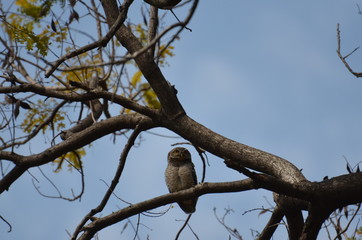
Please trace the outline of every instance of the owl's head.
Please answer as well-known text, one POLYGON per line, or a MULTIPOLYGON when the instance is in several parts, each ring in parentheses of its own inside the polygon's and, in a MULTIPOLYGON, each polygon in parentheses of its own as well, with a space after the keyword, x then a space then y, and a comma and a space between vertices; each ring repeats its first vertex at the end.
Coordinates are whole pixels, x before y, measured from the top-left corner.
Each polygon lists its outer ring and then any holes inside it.
POLYGON ((191 155, 189 151, 185 148, 181 147, 177 147, 173 149, 168 153, 168 161, 176 162, 191 161, 191 155))

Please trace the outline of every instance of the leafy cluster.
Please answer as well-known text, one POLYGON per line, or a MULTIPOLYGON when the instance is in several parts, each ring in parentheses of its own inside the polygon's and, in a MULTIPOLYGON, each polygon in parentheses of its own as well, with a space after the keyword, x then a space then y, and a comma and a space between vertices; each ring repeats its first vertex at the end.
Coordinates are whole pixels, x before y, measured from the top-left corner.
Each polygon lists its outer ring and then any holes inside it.
POLYGON ((38 100, 37 104, 30 109, 26 112, 25 117, 21 125, 22 130, 27 133, 30 133, 36 129, 36 128, 40 127, 44 135, 46 131, 50 126, 54 130, 59 131, 65 127, 64 118, 66 113, 63 111, 54 111, 54 109, 57 104, 54 99, 50 99, 46 101, 38 100))
MULTIPOLYGON (((67 34, 66 27, 60 27, 60 31, 54 31, 50 24, 41 24, 40 20, 49 14, 51 6, 56 2, 55 0, 51 1, 50 0, 42 2, 38 0, 16 0, 15 4, 19 6, 18 11, 23 14, 15 13, 10 14, 7 18, 3 18, 2 24, 4 27, 9 37, 15 42, 19 44, 24 45, 27 51, 33 51, 34 47, 42 56, 46 56, 48 53, 49 47, 54 41, 60 45, 66 38, 67 34), (37 33, 34 31, 36 30, 40 31, 37 33)), ((57 24, 57 22, 52 21, 52 24, 57 24)))

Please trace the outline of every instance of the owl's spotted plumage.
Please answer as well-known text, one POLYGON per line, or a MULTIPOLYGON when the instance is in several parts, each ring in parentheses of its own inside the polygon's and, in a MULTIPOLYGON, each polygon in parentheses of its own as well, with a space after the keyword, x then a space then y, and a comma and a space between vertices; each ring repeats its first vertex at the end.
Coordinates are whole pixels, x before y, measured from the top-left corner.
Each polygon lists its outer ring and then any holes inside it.
MULTIPOLYGON (((168 165, 165 172, 166 183, 168 188, 171 193, 190 188, 197 184, 197 179, 195 169, 191 159, 191 155, 189 151, 185 148, 180 147, 176 147, 168 153, 168 165)), ((184 212, 189 214, 195 212, 196 202, 197 204, 197 198, 192 198, 178 202, 179 205, 184 212)))

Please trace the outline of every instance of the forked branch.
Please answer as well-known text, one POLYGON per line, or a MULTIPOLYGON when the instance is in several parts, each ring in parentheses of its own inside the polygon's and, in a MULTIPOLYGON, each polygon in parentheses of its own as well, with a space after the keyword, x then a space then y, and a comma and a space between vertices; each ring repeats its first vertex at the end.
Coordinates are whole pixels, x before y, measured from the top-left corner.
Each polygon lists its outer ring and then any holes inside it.
POLYGON ((356 72, 351 68, 349 64, 349 63, 345 60, 360 48, 358 47, 357 47, 352 51, 348 54, 344 56, 342 55, 341 50, 341 43, 340 28, 338 23, 337 26, 337 50, 336 50, 339 57, 342 62, 349 71, 351 73, 358 78, 361 77, 362 77, 362 72, 356 72))

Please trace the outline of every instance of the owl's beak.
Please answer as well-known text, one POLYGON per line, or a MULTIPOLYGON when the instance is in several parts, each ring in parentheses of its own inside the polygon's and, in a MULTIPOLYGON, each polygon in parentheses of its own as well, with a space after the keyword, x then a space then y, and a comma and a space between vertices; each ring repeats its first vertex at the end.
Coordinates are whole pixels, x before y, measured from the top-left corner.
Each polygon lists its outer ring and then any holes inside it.
POLYGON ((181 152, 176 152, 175 157, 173 158, 179 159, 183 159, 184 155, 183 157, 184 154, 181 152))

